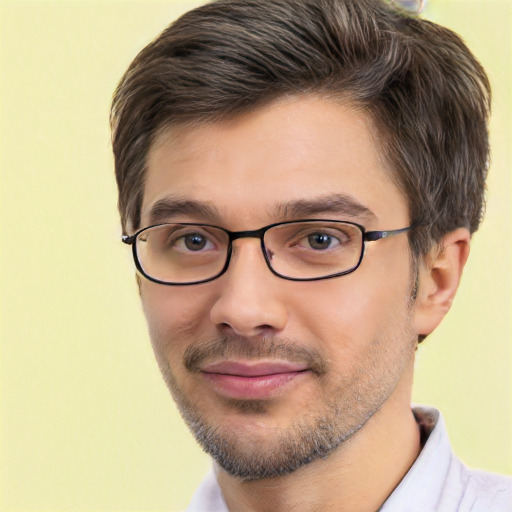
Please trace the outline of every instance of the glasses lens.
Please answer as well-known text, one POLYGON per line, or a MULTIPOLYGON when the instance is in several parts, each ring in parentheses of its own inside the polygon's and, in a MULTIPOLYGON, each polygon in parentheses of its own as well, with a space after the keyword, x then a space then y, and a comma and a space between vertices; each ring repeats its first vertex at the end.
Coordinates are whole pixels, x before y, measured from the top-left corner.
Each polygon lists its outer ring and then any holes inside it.
POLYGON ((266 233, 264 239, 268 261, 275 272, 283 276, 298 279, 315 279, 349 272, 357 267, 361 258, 363 245, 362 233, 359 227, 349 223, 330 221, 308 221, 282 224, 269 229, 266 233))
POLYGON ((192 283, 210 279, 220 273, 225 265, 229 240, 228 235, 222 230, 209 226, 186 224, 166 224, 147 229, 141 232, 136 239, 136 250, 139 263, 145 274, 159 281, 179 284, 192 283))

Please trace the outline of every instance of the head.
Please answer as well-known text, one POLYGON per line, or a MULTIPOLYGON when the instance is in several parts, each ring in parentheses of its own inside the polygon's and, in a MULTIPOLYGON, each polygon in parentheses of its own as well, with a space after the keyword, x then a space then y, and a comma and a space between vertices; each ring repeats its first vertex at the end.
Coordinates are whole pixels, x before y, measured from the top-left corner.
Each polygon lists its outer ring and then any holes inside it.
MULTIPOLYGON (((381 261, 373 259, 352 274, 324 281, 290 282, 263 271, 250 240, 236 240, 230 270, 215 281, 198 285, 170 287, 141 279, 140 290, 155 352, 166 380, 187 422, 205 448, 232 474, 252 479, 284 474, 329 454, 363 427, 388 401, 407 401, 415 345, 441 318, 427 321, 417 298, 423 262, 433 259, 477 229, 481 219, 488 158, 487 122, 490 94, 486 74, 459 37, 445 28, 400 13, 378 0, 219 0, 183 15, 135 58, 115 92, 111 116, 120 213, 124 232, 130 234, 149 224, 151 207, 170 194, 179 199, 182 211, 173 213, 170 221, 215 224, 232 231, 248 231, 288 219, 282 213, 297 210, 334 192, 347 195, 370 210, 369 230, 414 227, 409 233, 381 242, 381 261), (294 383, 279 383, 265 395, 237 393, 216 375, 241 365, 249 373, 270 364, 294 383), (317 406, 304 417, 298 414, 313 403, 317 406), (205 208, 191 212, 189 205, 200 203, 205 208)), ((424 281, 440 285, 427 265, 424 281)), ((451 257, 463 264, 468 251, 451 257)), ((431 294, 432 285, 424 284, 424 298, 431 294)), ((329 211, 325 205, 313 217, 329 211)), ((365 223, 356 215, 347 220, 365 223)))
POLYGON ((412 223, 419 226, 410 236, 414 254, 426 253, 446 233, 464 225, 473 233, 478 227, 482 217, 485 181, 489 157, 487 127, 490 102, 490 86, 485 72, 460 38, 449 30, 424 20, 404 15, 379 0, 316 1, 298 0, 244 0, 225 0, 213 2, 186 14, 170 26, 152 43, 142 50, 127 70, 114 95, 111 117, 120 213, 124 232, 139 229, 148 150, 160 132, 170 126, 213 122, 247 113, 280 98, 314 93, 348 103, 365 112, 373 121, 382 156, 393 171, 395 181, 407 198, 412 223))

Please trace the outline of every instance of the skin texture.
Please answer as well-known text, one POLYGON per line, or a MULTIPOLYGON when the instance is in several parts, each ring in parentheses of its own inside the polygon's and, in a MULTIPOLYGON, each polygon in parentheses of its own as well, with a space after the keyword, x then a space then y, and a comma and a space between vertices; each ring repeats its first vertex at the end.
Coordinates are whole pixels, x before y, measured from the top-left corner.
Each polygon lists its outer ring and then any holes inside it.
MULTIPOLYGON (((267 268, 257 239, 246 238, 235 241, 229 271, 214 281, 198 285, 171 287, 140 279, 140 292, 154 350, 167 385, 196 438, 217 462, 217 477, 230 510, 323 510, 330 506, 340 510, 377 510, 407 471, 419 452, 419 433, 410 408, 413 367, 418 334, 429 334, 448 310, 470 245, 467 230, 459 230, 439 249, 420 262, 418 299, 411 301, 414 278, 406 234, 367 244, 361 268, 349 275, 324 281, 294 282, 277 278, 267 268), (227 361, 247 365, 281 362, 303 365, 306 369, 260 399, 233 397, 201 372, 206 366, 227 361), (198 362, 191 366, 191 353, 198 362)), ((253 230, 272 223, 303 218, 324 218, 354 221, 371 230, 397 229, 410 225, 406 201, 380 159, 369 119, 360 111, 316 97, 286 99, 232 120, 187 129, 175 127, 161 134, 149 153, 141 225, 164 221, 210 223, 232 230, 253 230), (160 200, 189 206, 155 216, 154 206, 160 200), (366 209, 341 206, 334 193, 350 197, 366 209), (315 201, 316 209, 304 212, 304 201, 315 201)))

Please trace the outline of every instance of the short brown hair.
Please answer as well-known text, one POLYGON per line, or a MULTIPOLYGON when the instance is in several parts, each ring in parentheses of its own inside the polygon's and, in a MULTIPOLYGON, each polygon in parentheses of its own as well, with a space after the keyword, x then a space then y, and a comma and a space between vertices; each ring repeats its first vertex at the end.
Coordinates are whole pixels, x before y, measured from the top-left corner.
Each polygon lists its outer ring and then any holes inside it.
POLYGON ((123 229, 140 227, 140 212, 143 194, 146 156, 157 133, 166 126, 194 122, 213 122, 245 113, 286 95, 320 94, 333 98, 340 97, 369 113, 375 124, 384 157, 393 171, 395 180, 407 198, 412 223, 421 225, 410 238, 414 254, 424 253, 446 233, 460 226, 466 226, 474 233, 482 218, 489 150, 487 124, 490 107, 490 86, 483 68, 455 33, 434 23, 401 13, 380 0, 217 0, 186 13, 165 30, 135 58, 115 91, 111 113, 112 139, 123 229))

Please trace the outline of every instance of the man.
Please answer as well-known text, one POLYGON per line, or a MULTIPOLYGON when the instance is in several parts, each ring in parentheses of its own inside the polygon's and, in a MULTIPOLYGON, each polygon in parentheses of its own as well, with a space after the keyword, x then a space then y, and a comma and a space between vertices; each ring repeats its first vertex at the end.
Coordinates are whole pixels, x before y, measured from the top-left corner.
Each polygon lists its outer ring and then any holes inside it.
POLYGON ((219 0, 185 14, 136 57, 115 92, 112 110, 113 143, 124 241, 132 246, 141 298, 156 358, 181 413, 200 445, 215 459, 214 471, 200 486, 188 510, 203 511, 465 511, 511 510, 511 479, 466 469, 452 454, 438 410, 410 407, 414 357, 418 343, 434 330, 451 306, 469 251, 470 237, 480 224, 488 157, 487 123, 490 91, 486 74, 461 40, 449 30, 405 14, 380 1, 364 0, 219 0))

